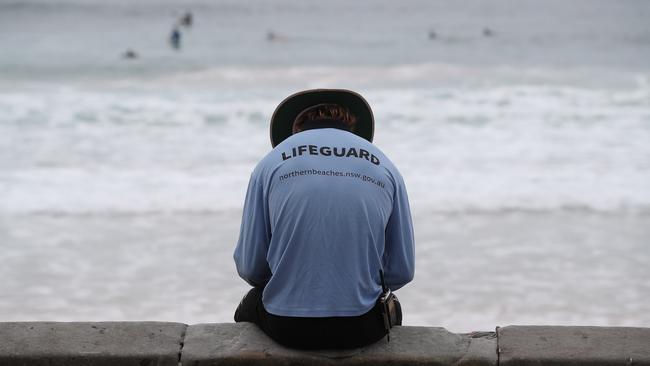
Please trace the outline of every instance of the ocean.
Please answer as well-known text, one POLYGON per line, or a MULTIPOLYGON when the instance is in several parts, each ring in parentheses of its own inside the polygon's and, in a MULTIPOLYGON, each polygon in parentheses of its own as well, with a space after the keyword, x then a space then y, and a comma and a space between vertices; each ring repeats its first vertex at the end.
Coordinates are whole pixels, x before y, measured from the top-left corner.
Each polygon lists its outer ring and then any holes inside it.
POLYGON ((350 88, 364 95, 375 112, 375 142, 402 172, 409 192, 416 239, 416 275, 414 281, 399 291, 406 325, 442 326, 463 333, 514 324, 650 326, 650 21, 650 2, 639 0, 531 0, 401 1, 192 1, 0 0, 0 321, 50 320, 55 321, 151 320, 192 323, 232 322, 234 310, 248 287, 237 275, 232 256, 238 233, 247 181, 254 166, 270 149, 268 123, 273 110, 284 97, 306 88, 350 88), (180 49, 173 49, 167 39, 176 25, 181 33, 180 49), (190 27, 176 23, 189 10, 194 18, 190 27), (123 57, 131 49, 137 58, 123 57))

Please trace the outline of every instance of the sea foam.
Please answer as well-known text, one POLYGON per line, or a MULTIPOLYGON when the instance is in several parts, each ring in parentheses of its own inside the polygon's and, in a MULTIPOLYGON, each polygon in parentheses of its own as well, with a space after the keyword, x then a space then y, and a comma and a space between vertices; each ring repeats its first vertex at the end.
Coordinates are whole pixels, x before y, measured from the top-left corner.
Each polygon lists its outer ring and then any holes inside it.
MULTIPOLYGON (((508 85, 475 87, 371 88, 361 90, 374 109, 376 120, 375 143, 395 162, 405 176, 415 209, 440 212, 583 209, 601 211, 647 211, 650 207, 650 144, 650 89, 642 84, 632 89, 595 89, 548 85, 508 85)), ((96 90, 88 86, 74 86, 37 92, 0 92, 0 167, 0 189, 4 195, 0 208, 5 212, 206 211, 238 208, 241 204, 248 176, 257 161, 270 151, 268 120, 276 104, 285 96, 281 89, 263 89, 250 96, 244 91, 221 94, 193 83, 193 89, 171 90, 153 93, 149 88, 96 90)))

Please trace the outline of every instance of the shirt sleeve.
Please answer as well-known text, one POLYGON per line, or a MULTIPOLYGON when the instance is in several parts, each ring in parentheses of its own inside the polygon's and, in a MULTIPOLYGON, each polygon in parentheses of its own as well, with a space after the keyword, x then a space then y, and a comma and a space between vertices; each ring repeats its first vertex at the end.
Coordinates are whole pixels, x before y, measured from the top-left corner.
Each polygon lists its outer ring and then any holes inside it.
POLYGON ((393 292, 413 280, 415 267, 414 254, 414 238, 412 222, 407 192, 402 177, 397 174, 396 179, 396 185, 393 203, 393 209, 386 228, 386 237, 384 261, 384 273, 386 284, 393 292))
POLYGON ((265 285, 271 277, 271 272, 266 258, 270 242, 271 234, 267 205, 262 184, 259 183, 255 175, 252 175, 249 183, 244 205, 243 214, 239 238, 234 254, 234 259, 239 276, 251 285, 260 287, 265 285))

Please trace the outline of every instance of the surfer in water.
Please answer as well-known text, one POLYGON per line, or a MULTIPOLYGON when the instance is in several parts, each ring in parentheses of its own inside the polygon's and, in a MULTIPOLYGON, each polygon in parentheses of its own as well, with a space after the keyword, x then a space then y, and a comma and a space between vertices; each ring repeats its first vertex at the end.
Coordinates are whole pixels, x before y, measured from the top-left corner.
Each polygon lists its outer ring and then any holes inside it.
POLYGON ((171 47, 177 50, 180 49, 181 45, 181 33, 178 28, 174 27, 169 37, 169 40, 171 47))
POLYGON ((122 55, 123 60, 124 59, 131 60, 136 59, 138 58, 138 54, 132 49, 128 48, 122 55))
POLYGON ((189 11, 188 11, 181 17, 179 22, 181 26, 188 27, 188 28, 192 26, 193 24, 193 16, 191 12, 189 11))
POLYGON ((242 300, 235 312, 235 322, 254 322, 274 340, 286 346, 303 349, 322 349, 362 347, 386 337, 393 325, 401 325, 401 306, 392 292, 409 283, 414 276, 414 238, 408 199, 403 179, 397 169, 379 149, 371 143, 374 131, 374 119, 369 104, 358 94, 348 90, 315 89, 293 94, 278 105, 271 119, 271 143, 274 148, 256 167, 251 176, 245 201, 239 239, 233 255, 239 276, 253 287, 242 300))
POLYGON ((268 30, 266 34, 266 40, 269 42, 285 41, 286 39, 286 37, 278 34, 275 32, 271 30, 268 30))

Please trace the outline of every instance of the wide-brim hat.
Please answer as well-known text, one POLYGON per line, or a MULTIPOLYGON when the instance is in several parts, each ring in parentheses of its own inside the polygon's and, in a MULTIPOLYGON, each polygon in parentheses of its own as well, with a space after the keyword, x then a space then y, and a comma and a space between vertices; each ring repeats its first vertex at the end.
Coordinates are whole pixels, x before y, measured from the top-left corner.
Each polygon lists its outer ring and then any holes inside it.
POLYGON ((357 135, 371 142, 374 134, 374 119, 372 111, 366 100, 359 94, 350 90, 340 89, 313 89, 299 92, 292 95, 283 100, 278 106, 272 115, 270 129, 271 144, 274 147, 293 134, 293 122, 300 113, 311 107, 320 104, 337 104, 346 107, 357 119, 355 130, 353 132, 357 135))

